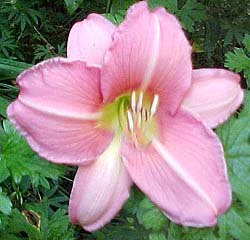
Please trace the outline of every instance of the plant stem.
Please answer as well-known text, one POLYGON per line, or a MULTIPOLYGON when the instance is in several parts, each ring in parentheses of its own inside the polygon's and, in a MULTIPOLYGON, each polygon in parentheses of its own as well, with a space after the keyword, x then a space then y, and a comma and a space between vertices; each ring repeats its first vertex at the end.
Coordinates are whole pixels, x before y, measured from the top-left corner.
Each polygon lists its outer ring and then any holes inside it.
POLYGON ((107 3, 106 9, 106 13, 110 13, 112 2, 112 0, 108 0, 107 3))

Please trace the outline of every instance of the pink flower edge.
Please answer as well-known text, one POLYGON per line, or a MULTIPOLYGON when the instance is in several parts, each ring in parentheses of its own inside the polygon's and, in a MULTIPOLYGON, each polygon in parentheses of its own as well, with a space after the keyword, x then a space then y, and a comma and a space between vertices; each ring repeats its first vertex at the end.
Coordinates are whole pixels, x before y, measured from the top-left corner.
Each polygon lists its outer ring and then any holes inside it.
POLYGON ((98 156, 106 149, 110 142, 112 137, 112 133, 102 129, 95 128, 96 114, 98 107, 102 102, 102 97, 100 93, 99 74, 99 69, 94 67, 89 67, 83 62, 78 60, 76 61, 60 58, 56 58, 42 62, 25 71, 16 79, 21 89, 17 100, 8 106, 7 112, 8 117, 17 130, 24 136, 34 151, 35 151, 41 156, 53 162, 58 163, 79 165, 80 164, 87 164, 98 156), (82 81, 82 78, 88 78, 88 82, 82 81))
POLYGON ((238 109, 242 102, 244 97, 244 93, 240 85, 240 77, 239 75, 224 69, 205 69, 201 69, 193 70, 192 84, 190 89, 184 99, 182 103, 182 107, 190 111, 197 116, 212 128, 216 127, 225 121, 238 109))

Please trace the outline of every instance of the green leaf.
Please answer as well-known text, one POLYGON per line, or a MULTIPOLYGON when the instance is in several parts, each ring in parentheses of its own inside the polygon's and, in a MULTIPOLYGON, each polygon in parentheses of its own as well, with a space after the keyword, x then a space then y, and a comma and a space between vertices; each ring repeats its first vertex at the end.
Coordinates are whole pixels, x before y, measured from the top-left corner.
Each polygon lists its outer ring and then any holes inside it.
POLYGON ((250 52, 250 34, 246 34, 243 40, 243 43, 247 51, 250 52))
POLYGON ((10 176, 10 173, 6 166, 5 160, 4 162, 1 158, 0 156, 0 183, 4 181, 4 180, 10 176))
POLYGON ((172 13, 176 13, 178 9, 177 4, 177 0, 149 0, 147 1, 150 8, 150 9, 154 9, 156 7, 166 7, 168 11, 170 11, 172 13))
POLYGON ((167 239, 164 234, 165 233, 160 232, 162 233, 150 233, 149 236, 149 240, 167 240, 167 239))
POLYGON ((219 229, 218 233, 219 231, 220 240, 226 240, 228 239, 230 234, 229 235, 227 224, 227 220, 225 216, 226 215, 223 215, 219 217, 218 222, 219 229))
POLYGON ((246 49, 239 48, 235 48, 233 52, 229 52, 225 55, 226 57, 225 66, 234 71, 239 72, 243 72, 246 79, 247 86, 249 86, 250 82, 250 58, 249 56, 250 52, 246 52, 249 51, 250 51, 249 47, 250 43, 250 35, 248 35, 246 34, 243 44, 245 45, 246 49))
POLYGON ((182 7, 176 14, 179 18, 181 22, 183 27, 189 32, 194 32, 195 30, 195 24, 204 20, 207 18, 207 14, 206 14, 204 5, 200 3, 195 0, 187 0, 185 4, 182 7))
POLYGON ((168 230, 168 240, 174 240, 181 239, 181 233, 182 227, 173 223, 170 222, 170 224, 168 230))
POLYGON ((62 209, 59 209, 52 215, 48 222, 47 228, 44 236, 43 239, 50 240, 50 239, 57 240, 74 240, 73 236, 74 234, 73 229, 69 227, 68 215, 67 217, 66 212, 66 211, 62 209))
POLYGON ((213 231, 215 229, 211 228, 182 228, 182 239, 185 240, 215 240, 217 239, 213 231))
POLYGON ((0 136, 0 140, 2 147, 2 152, 0 156, 1 161, 3 161, 6 167, 13 177, 15 182, 19 183, 24 176, 29 176, 33 185, 36 186, 41 185, 48 189, 49 186, 48 182, 45 178, 57 179, 60 175, 64 173, 64 167, 60 165, 53 164, 47 161, 40 158, 37 154, 32 151, 26 142, 19 134, 11 125, 6 119, 3 124, 5 134, 0 136))
POLYGON ((232 70, 234 70, 237 72, 239 72, 246 69, 250 68, 250 59, 245 53, 243 49, 239 48, 234 48, 236 49, 232 52, 228 52, 226 55, 226 59, 225 66, 232 70))
POLYGON ((148 3, 151 9, 152 8, 159 6, 164 6, 168 11, 177 16, 181 23, 184 28, 185 29, 190 32, 194 32, 196 28, 194 28, 196 23, 206 19, 207 17, 205 10, 205 6, 195 0, 187 0, 179 9, 178 6, 178 1, 176 0, 149 0, 148 3))
POLYGON ((68 13, 71 15, 78 9, 81 4, 82 4, 83 0, 64 0, 64 2, 67 8, 68 13))
POLYGON ((16 61, 10 59, 0 58, 0 80, 3 79, 14 79, 19 74, 23 71, 32 66, 33 65, 31 65, 27 63, 16 61))
POLYGON ((2 192, 2 188, 0 186, 0 211, 4 213, 5 215, 9 215, 11 212, 12 204, 9 198, 2 192))
POLYGON ((70 224, 69 225, 68 217, 65 210, 63 209, 59 209, 51 214, 49 214, 49 203, 47 199, 43 199, 42 201, 36 204, 30 205, 30 204, 25 207, 29 210, 28 211, 32 210, 34 212, 38 215, 41 222, 41 236, 43 240, 74 240, 73 236, 74 232, 70 224))
POLYGON ((235 194, 235 196, 237 196, 244 206, 250 210, 250 193, 249 195, 250 188, 248 182, 245 181, 240 177, 235 174, 230 174, 230 181, 233 188, 233 190, 235 194))
POLYGON ((123 208, 127 213, 131 214, 135 214, 138 210, 140 208, 139 205, 143 198, 144 200, 145 196, 139 189, 134 186, 130 189, 130 195, 129 199, 125 204, 123 207, 123 208))
POLYGON ((125 14, 125 10, 119 10, 119 11, 112 13, 106 13, 102 15, 105 17, 114 24, 117 25, 118 25, 124 20, 125 14))
POLYGON ((129 8, 131 4, 132 5, 134 2, 134 0, 113 0, 112 3, 111 8, 111 12, 113 12, 111 13, 116 12, 120 10, 125 10, 129 8))
POLYGON ((160 231, 168 222, 167 218, 164 215, 160 210, 160 209, 155 206, 148 198, 145 198, 140 202, 138 211, 137 212, 137 218, 140 224, 142 224, 145 228, 146 229, 151 229, 154 231, 160 231))
POLYGON ((26 233, 30 240, 42 240, 40 234, 39 230, 34 226, 29 223, 22 213, 18 212, 20 211, 16 209, 13 209, 10 216, 8 224, 5 230, 0 232, 0 239, 10 239, 10 240, 14 239, 18 239, 18 236, 22 235, 22 233, 26 233))
POLYGON ((2 116, 6 118, 7 117, 6 112, 7 107, 9 104, 10 103, 7 99, 0 96, 0 116, 2 116))
MULTIPOLYGON (((235 208, 231 208, 229 212, 225 215, 220 218, 222 218, 219 222, 219 226, 222 227, 231 234, 235 239, 240 240, 249 240, 250 232, 250 228, 249 224, 246 223, 244 219, 241 215, 240 211, 236 210, 235 208)), ((222 237, 225 237, 225 232, 224 230, 222 237)))

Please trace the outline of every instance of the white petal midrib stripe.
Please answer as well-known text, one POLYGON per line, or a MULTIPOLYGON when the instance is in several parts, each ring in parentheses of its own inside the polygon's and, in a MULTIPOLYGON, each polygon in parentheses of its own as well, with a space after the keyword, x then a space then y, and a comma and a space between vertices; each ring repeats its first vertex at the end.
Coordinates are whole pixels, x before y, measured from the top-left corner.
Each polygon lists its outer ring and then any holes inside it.
POLYGON ((154 33, 152 33, 154 36, 154 40, 152 44, 151 53, 151 57, 148 63, 148 66, 143 80, 141 84, 140 89, 141 91, 145 91, 152 79, 153 72, 154 70, 158 59, 160 47, 160 23, 157 16, 156 15, 152 13, 155 25, 155 29, 154 33))
POLYGON ((44 106, 38 105, 19 97, 18 100, 19 101, 24 105, 32 109, 42 113, 57 117, 62 117, 75 120, 97 120, 101 118, 102 114, 101 112, 89 113, 84 112, 80 113, 75 112, 63 111, 57 111, 54 109, 44 106))
POLYGON ((216 207, 209 197, 201 188, 189 174, 177 163, 167 151, 163 145, 156 139, 154 138, 152 141, 152 145, 157 152, 166 162, 171 169, 188 185, 194 193, 195 193, 209 205, 213 210, 216 215, 218 214, 217 208, 216 207))

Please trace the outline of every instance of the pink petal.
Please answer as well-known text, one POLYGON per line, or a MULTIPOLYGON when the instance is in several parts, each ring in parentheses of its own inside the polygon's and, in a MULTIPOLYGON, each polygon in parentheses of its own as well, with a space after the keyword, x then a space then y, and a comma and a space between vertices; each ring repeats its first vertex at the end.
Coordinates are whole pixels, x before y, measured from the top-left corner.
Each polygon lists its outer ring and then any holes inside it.
POLYGON ((153 139, 152 144, 143 149, 136 149, 127 144, 123 147, 122 151, 128 171, 133 180, 144 193, 148 195, 151 200, 161 208, 172 221, 187 226, 193 226, 197 227, 212 226, 216 223, 217 217, 228 209, 231 201, 231 193, 230 186, 228 181, 222 147, 216 135, 201 122, 187 113, 183 112, 178 112, 172 117, 166 113, 159 116, 159 128, 161 132, 159 139, 153 139))
POLYGON ((86 66, 86 63, 78 60, 74 61, 62 58, 55 58, 43 62, 25 71, 18 76, 17 80, 20 90, 18 98, 22 103, 32 108, 44 111, 45 112, 51 112, 55 115, 68 116, 81 119, 82 116, 87 113, 92 113, 97 111, 102 103, 103 99, 100 90, 100 72, 99 68, 86 66))
POLYGON ((185 94, 189 88, 191 83, 192 68, 191 55, 191 47, 184 34, 179 23, 176 18, 172 15, 166 12, 164 8, 158 8, 153 12, 156 14, 160 24, 161 32, 161 39, 159 48, 160 52, 159 56, 152 79, 148 88, 152 90, 154 94, 158 93, 160 97, 161 103, 166 105, 173 113, 178 107, 185 94))
POLYGON ((244 93, 240 86, 240 79, 239 75, 229 71, 221 69, 199 69, 193 71, 193 75, 192 79, 193 81, 191 88, 183 101, 182 106, 192 112, 198 114, 198 116, 212 128, 216 127, 218 125, 228 119, 229 116, 239 107, 243 100, 244 93))
POLYGON ((75 23, 72 28, 69 35, 67 49, 67 54, 68 58, 82 59, 86 60, 90 64, 103 64, 103 58, 104 54, 111 44, 112 41, 111 36, 115 29, 115 26, 105 18, 100 15, 96 14, 90 14, 86 19, 80 22, 75 23))
POLYGON ((72 223, 81 225, 86 231, 94 231, 100 228, 107 223, 118 213, 129 196, 129 190, 132 183, 131 178, 130 178, 119 154, 119 146, 112 144, 95 162, 87 166, 80 167, 77 172, 74 182, 73 188, 70 199, 69 212, 70 219, 72 223))
POLYGON ((78 61, 69 61, 62 59, 53 59, 37 65, 26 71, 19 76, 17 81, 20 88, 20 92, 17 100, 8 107, 8 116, 17 129, 24 135, 31 146, 41 156, 51 161, 59 163, 79 164, 87 160, 92 160, 102 153, 109 143, 111 139, 111 134, 103 130, 96 127, 99 114, 94 111, 97 111, 102 101, 99 86, 99 69, 92 67, 88 67, 84 62, 78 61))
POLYGON ((110 49, 105 56, 105 62, 102 71, 102 78, 101 85, 104 98, 105 101, 111 101, 120 94, 133 89, 148 90, 160 95, 162 102, 167 102, 167 106, 172 110, 176 109, 182 99, 190 84, 192 68, 191 61, 191 48, 180 26, 175 17, 167 13, 164 9, 160 8, 150 12, 147 7, 147 3, 143 1, 132 6, 127 13, 126 20, 117 29, 114 34, 114 42, 110 49))

